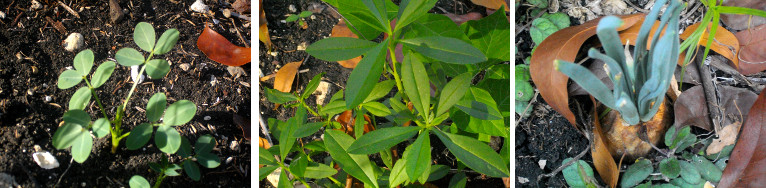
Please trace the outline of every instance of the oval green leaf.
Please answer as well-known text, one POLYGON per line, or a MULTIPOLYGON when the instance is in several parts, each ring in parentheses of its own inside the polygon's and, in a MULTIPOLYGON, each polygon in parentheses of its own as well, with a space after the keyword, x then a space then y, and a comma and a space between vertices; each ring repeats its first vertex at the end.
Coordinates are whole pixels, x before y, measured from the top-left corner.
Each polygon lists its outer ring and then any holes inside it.
POLYGON ((146 123, 142 123, 130 131, 130 133, 127 138, 126 143, 126 147, 130 150, 134 150, 142 147, 148 142, 151 137, 151 133, 153 132, 153 128, 150 124, 146 123))
POLYGON ((53 146, 57 149, 65 149, 71 146, 82 131, 83 127, 79 125, 67 123, 57 129, 52 138, 52 142, 53 146))
POLYGON ((196 113, 197 109, 196 105, 192 102, 187 100, 181 100, 177 102, 170 105, 165 112, 164 117, 164 123, 168 125, 175 126, 184 124, 188 122, 193 118, 196 113))
POLYGON ((94 55, 92 51, 93 50, 88 49, 78 53, 74 58, 74 67, 76 71, 80 73, 80 76, 87 76, 90 72, 92 68, 94 59, 94 55))
MULTIPOLYGON (((573 163, 565 168, 564 168, 562 172, 567 183, 571 187, 586 187, 588 183, 588 180, 594 177, 594 172, 590 165, 586 162, 582 160, 578 160, 573 163)), ((565 164, 572 160, 572 158, 567 158, 562 161, 562 164, 565 164)))
POLYGON ((59 89, 67 89, 72 87, 78 84, 82 81, 83 77, 81 74, 74 70, 66 70, 60 75, 59 76, 57 85, 59 89))
POLYGON ((348 147, 348 152, 352 154, 364 154, 369 155, 389 148, 397 144, 414 136, 422 128, 415 126, 410 126, 406 127, 397 127, 383 128, 373 131, 367 133, 361 136, 348 147))
POLYGON ((147 180, 143 177, 138 175, 135 175, 131 177, 129 181, 129 186, 132 188, 150 188, 151 186, 147 180))
POLYGON ((390 115, 391 113, 390 109, 383 104, 379 102, 373 102, 375 101, 371 102, 363 103, 362 106, 369 112, 376 116, 380 117, 384 117, 390 115))
POLYGON ((470 86, 473 76, 470 72, 466 72, 454 78, 449 82, 445 86, 441 91, 437 108, 436 116, 442 115, 443 113, 448 112, 451 107, 462 99, 465 94, 468 90, 470 86))
POLYGON ((681 171, 679 161, 675 158, 670 157, 672 158, 667 158, 661 161, 660 164, 660 172, 665 176, 671 179, 678 177, 681 171))
POLYGON ((324 141, 330 155, 340 166, 345 171, 352 176, 369 185, 373 185, 373 187, 378 187, 377 177, 375 175, 373 165, 367 156, 365 155, 350 154, 347 149, 355 141, 352 137, 343 132, 336 130, 329 130, 325 132, 324 141))
POLYGON ((197 162, 202 166, 208 168, 215 168, 219 166, 220 164, 220 160, 217 155, 210 153, 199 153, 201 154, 197 154, 196 159, 197 157, 197 162))
POLYGON ((459 64, 474 64, 487 61, 487 57, 479 50, 471 45, 461 40, 453 38, 438 36, 428 36, 419 38, 405 39, 400 41, 403 45, 414 50, 427 57, 435 59, 446 63, 459 64))
POLYGON ((110 133, 110 129, 111 127, 110 123, 107 119, 103 118, 99 118, 93 123, 92 130, 94 135, 98 138, 102 138, 110 133))
POLYGON ((189 161, 185 161, 183 165, 183 168, 185 172, 191 179, 195 181, 199 181, 201 174, 200 176, 199 166, 195 163, 197 162, 189 161))
POLYGON ((651 163, 652 162, 646 159, 639 159, 637 162, 630 166, 628 168, 622 176, 620 184, 622 188, 632 187, 638 184, 647 178, 653 172, 653 168, 651 163))
POLYGON ((162 59, 153 59, 149 61, 148 61, 146 65, 146 72, 148 76, 152 79, 160 79, 165 76, 169 72, 170 68, 170 66, 166 60, 162 59))
POLYGON ((109 79, 113 72, 116 64, 112 61, 107 61, 98 66, 98 67, 94 73, 91 78, 91 83, 94 88, 98 88, 102 85, 109 79))
POLYGON ((371 92, 363 102, 364 103, 366 103, 372 101, 377 100, 387 95, 395 85, 395 80, 385 80, 387 81, 378 82, 375 86, 371 92))
POLYGON ((87 105, 90 101, 91 97, 91 90, 87 87, 80 87, 72 96, 72 97, 69 102, 69 110, 73 110, 76 109, 80 110, 84 110, 87 105))
POLYGON ((176 152, 180 146, 181 142, 181 136, 174 127, 166 125, 162 125, 158 127, 158 128, 155 134, 155 143, 160 150, 168 154, 172 154, 176 152))
POLYGON ((389 41, 387 40, 382 42, 367 52, 366 54, 352 71, 347 82, 345 96, 347 108, 352 108, 357 106, 362 103, 365 98, 369 95, 383 71, 384 59, 386 56, 385 44, 389 41))
POLYGON ((154 49, 154 54, 157 55, 161 55, 166 53, 170 51, 176 44, 179 38, 180 32, 176 29, 170 29, 168 30, 167 30, 160 36, 154 49))
POLYGON ((146 22, 141 22, 137 24, 135 28, 133 37, 136 44, 142 49, 148 52, 152 51, 156 41, 156 34, 154 29, 152 25, 146 22))
POLYGON ((377 43, 366 40, 348 37, 330 37, 318 41, 312 44, 306 48, 306 52, 315 57, 327 61, 339 61, 351 59, 359 56, 369 51, 379 43, 377 43))
POLYGON ((79 137, 78 135, 72 145, 71 153, 74 160, 75 161, 79 163, 83 163, 88 157, 90 155, 93 144, 93 139, 89 131, 82 129, 83 131, 80 132, 79 137))
POLYGON ((143 55, 139 52, 136 50, 132 48, 123 48, 119 50, 115 53, 115 58, 120 65, 125 66, 130 66, 139 65, 143 64, 145 60, 143 55))
POLYGON ((162 93, 155 93, 149 100, 147 104, 146 113, 147 118, 150 122, 154 122, 159 121, 159 120, 162 116, 164 111, 167 104, 166 94, 162 93))
POLYGON ((428 119, 430 112, 430 84, 427 72, 422 62, 411 53, 407 53, 404 58, 401 69, 402 79, 402 84, 404 88, 404 91, 412 102, 416 109, 424 119, 428 119))
POLYGON ((90 123, 90 115, 86 112, 82 110, 70 110, 63 115, 63 119, 65 123, 74 124, 78 125, 84 128, 88 127, 90 123))
POLYGON ((439 137, 439 138, 451 152, 454 155, 467 166, 476 171, 492 177, 508 177, 510 169, 506 162, 504 162, 502 157, 491 148, 487 144, 470 137, 441 132, 441 130, 433 129, 432 132, 439 137))
POLYGON ((198 138, 195 144, 195 152, 199 154, 200 153, 209 153, 215 147, 216 143, 212 136, 206 134, 198 138))
POLYGON ((406 148, 404 152, 402 158, 407 158, 405 165, 405 170, 411 182, 414 182, 426 172, 425 170, 431 166, 431 151, 430 138, 428 132, 425 132, 420 134, 414 143, 406 148))
POLYGON ((696 167, 690 163, 686 161, 679 161, 679 165, 681 169, 680 172, 681 178, 685 181, 691 184, 697 184, 704 183, 702 180, 701 176, 696 167))
POLYGON ((189 140, 185 137, 181 137, 182 139, 181 144, 176 154, 177 154, 183 158, 185 158, 193 155, 192 150, 189 140))

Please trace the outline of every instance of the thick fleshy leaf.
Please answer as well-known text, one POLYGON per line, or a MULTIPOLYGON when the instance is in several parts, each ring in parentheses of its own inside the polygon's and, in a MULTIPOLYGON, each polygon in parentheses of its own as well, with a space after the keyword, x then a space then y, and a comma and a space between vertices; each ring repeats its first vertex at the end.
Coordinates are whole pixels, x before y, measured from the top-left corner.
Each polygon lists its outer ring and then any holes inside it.
POLYGON ((162 59, 153 59, 147 62, 145 70, 148 76, 152 79, 160 79, 166 75, 169 71, 170 70, 170 66, 166 60, 162 59))
POLYGON ((52 138, 52 142, 53 146, 57 149, 65 149, 71 146, 75 141, 83 130, 84 129, 82 126, 75 124, 67 123, 57 129, 52 138))
POLYGON ((206 26, 204 30, 197 40, 197 47, 210 59, 219 63, 230 66, 240 66, 249 63, 251 60, 251 52, 250 48, 241 47, 233 44, 224 37, 213 30, 206 26))
MULTIPOLYGON (((567 85, 568 77, 554 68, 554 60, 561 60, 570 62, 574 61, 583 43, 589 38, 596 34, 596 27, 600 19, 595 19, 579 25, 571 27, 565 28, 549 36, 536 48, 535 52, 532 56, 530 64, 530 70, 531 76, 541 95, 548 104, 555 110, 564 116, 573 126, 576 125, 574 114, 569 109, 569 99, 567 89, 567 85)), ((622 27, 618 28, 619 31, 629 28, 644 18, 646 14, 633 14, 619 17, 625 22, 622 27)))
POLYGON ((113 72, 116 64, 112 61, 107 61, 98 66, 98 67, 94 73, 91 78, 91 83, 94 88, 98 88, 102 85, 109 79, 113 72))
POLYGON ((469 73, 464 73, 456 77, 446 84, 440 94, 439 101, 437 108, 436 117, 446 112, 455 104, 460 101, 465 94, 469 89, 473 74, 469 73))
POLYGON ((510 61, 510 24, 505 15, 505 10, 500 10, 482 19, 474 21, 469 21, 462 25, 461 27, 468 37, 471 43, 485 54, 487 58, 499 61, 510 61))
POLYGON ((451 152, 454 155, 467 166, 476 171, 492 177, 505 177, 509 176, 509 172, 510 170, 506 162, 503 162, 502 157, 486 144, 473 138, 465 136, 442 132, 443 131, 435 129, 431 131, 439 137, 439 138, 451 152))
POLYGON ((348 37, 332 37, 320 40, 312 44, 306 48, 306 52, 315 57, 327 61, 339 61, 351 59, 359 56, 363 54, 371 49, 377 45, 377 43, 366 40, 348 37))
POLYGON ((357 106, 363 102, 371 92, 383 71, 383 66, 385 55, 385 47, 388 41, 387 40, 382 42, 372 49, 368 51, 364 57, 357 66, 351 73, 347 82, 345 95, 346 105, 347 108, 352 108, 357 106))
POLYGON ((361 136, 348 147, 348 152, 352 154, 370 154, 378 152, 391 147, 401 142, 410 138, 416 134, 422 128, 414 126, 410 126, 408 127, 398 127, 384 128, 373 131, 370 132, 361 136))
POLYGON ((157 43, 154 48, 154 54, 156 55, 160 55, 164 54, 168 52, 174 47, 178 40, 180 34, 178 30, 174 29, 169 29, 164 32, 157 41, 157 43))
POLYGON ((350 154, 347 149, 355 141, 352 137, 340 131, 334 130, 326 130, 324 139, 325 145, 334 161, 338 163, 342 169, 350 175, 358 179, 366 184, 372 185, 376 188, 378 185, 377 178, 374 173, 373 165, 366 155, 362 155, 350 154))
POLYGON ((219 166, 220 164, 220 160, 218 156, 214 154, 210 153, 198 153, 196 159, 197 157, 197 162, 202 166, 206 168, 215 168, 219 166))
POLYGON ((76 71, 80 73, 81 76, 87 76, 90 72, 92 68, 94 59, 94 55, 92 51, 93 50, 88 49, 78 53, 74 58, 74 67, 76 71))
POLYGON ((89 104, 91 97, 91 90, 87 87, 82 87, 76 91, 72 96, 72 97, 69 102, 69 110, 77 109, 80 110, 84 110, 87 105, 89 104))
POLYGON ((278 90, 279 91, 289 93, 292 89, 292 84, 297 74, 299 68, 302 63, 302 61, 297 61, 299 62, 294 62, 288 63, 286 64, 277 71, 274 82, 274 89, 278 90))
POLYGON ((130 135, 128 135, 126 142, 126 147, 130 150, 134 150, 142 147, 148 142, 151 137, 151 133, 153 132, 153 128, 150 124, 146 123, 143 123, 131 130, 130 135))
POLYGON ((59 89, 67 89, 72 87, 78 84, 82 81, 83 77, 83 76, 78 73, 77 71, 73 70, 66 70, 59 75, 57 85, 59 89))
POLYGON ((162 116, 166 106, 167 105, 167 101, 166 96, 164 93, 155 93, 149 100, 147 104, 146 110, 146 114, 147 118, 150 122, 154 122, 159 121, 159 120, 162 116))
POLYGON ((72 145, 71 151, 72 157, 75 161, 79 163, 83 163, 88 157, 90 155, 93 144, 93 139, 89 131, 83 129, 83 130, 75 139, 75 140, 72 145))
POLYGON ((430 82, 425 68, 422 62, 411 53, 406 53, 401 69, 402 80, 402 84, 405 92, 421 116, 425 118, 429 117, 430 111, 430 82))
POLYGON ((170 105, 165 112, 163 120, 164 124, 172 126, 180 125, 184 124, 188 122, 193 118, 196 113, 197 109, 196 105, 192 102, 187 100, 180 100, 170 105))
POLYGON ((150 188, 151 186, 147 180, 143 177, 138 175, 135 175, 131 177, 129 181, 129 186, 132 188, 150 188))
POLYGON ((405 171, 406 171, 410 181, 413 182, 417 180, 422 174, 427 172, 425 170, 431 166, 431 149, 429 133, 425 132, 420 134, 416 140, 409 146, 405 150, 401 158, 406 158, 407 160, 405 164, 405 171))
POLYGON ((319 163, 310 162, 308 166, 307 166, 303 175, 303 177, 307 178, 318 179, 329 177, 338 173, 338 170, 335 169, 327 165, 319 163))
POLYGON ((145 51, 150 52, 154 49, 154 47, 156 40, 156 34, 154 29, 152 25, 146 22, 141 22, 136 25, 133 35, 133 38, 135 42, 139 47, 145 51))
POLYGON ((399 12, 397 17, 398 19, 397 23, 393 31, 398 31, 424 15, 436 4, 437 0, 403 0, 400 4, 399 12))
POLYGON ((400 41, 403 45, 414 50, 427 57, 435 59, 446 63, 459 64, 473 64, 487 61, 487 57, 478 49, 467 43, 461 40, 453 38, 438 36, 428 36, 426 37, 422 37, 409 39, 405 39, 400 41))
POLYGON ((214 147, 216 146, 216 142, 214 138, 211 136, 206 134, 198 138, 195 144, 195 152, 199 154, 200 153, 207 153, 211 152, 214 147))
POLYGON ((143 64, 145 60, 143 55, 139 52, 136 50, 132 48, 123 48, 119 50, 115 53, 115 58, 120 65, 125 66, 130 66, 139 65, 143 64))
POLYGON ((200 174, 199 167, 196 162, 192 161, 188 160, 190 161, 185 161, 183 164, 183 168, 185 172, 192 180, 199 181, 201 176, 200 174))
POLYGON ((181 138, 180 133, 172 126, 166 125, 162 125, 158 127, 155 136, 155 143, 158 148, 165 153, 172 154, 177 151, 181 144, 181 138))
POLYGON ((93 124, 92 129, 93 133, 97 138, 101 138, 105 136, 110 133, 111 126, 109 121, 107 119, 103 118, 98 118, 93 124))

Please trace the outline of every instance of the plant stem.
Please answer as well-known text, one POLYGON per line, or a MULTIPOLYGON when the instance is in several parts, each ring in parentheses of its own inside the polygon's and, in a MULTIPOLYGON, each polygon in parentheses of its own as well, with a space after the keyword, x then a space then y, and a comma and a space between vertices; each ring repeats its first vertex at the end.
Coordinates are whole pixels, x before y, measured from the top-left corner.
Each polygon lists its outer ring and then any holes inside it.
POLYGON ((164 173, 164 171, 159 173, 161 174, 158 177, 157 181, 156 181, 154 186, 152 187, 155 188, 159 188, 163 179, 166 177, 164 173))
POLYGON ((87 79, 83 79, 88 86, 90 90, 92 95, 95 99, 98 105, 100 110, 102 113, 104 117, 104 118, 108 120, 109 118, 106 113, 105 110, 105 109, 102 104, 102 103, 99 98, 96 94, 95 88, 93 87, 87 79))
POLYGON ((319 114, 312 109, 305 103, 304 99, 300 99, 300 103, 313 115, 317 117, 322 117, 319 114))
MULTIPOLYGON (((138 84, 137 80, 136 82, 135 80, 130 90, 128 95, 125 100, 123 104, 123 114, 125 110, 126 110, 128 102, 130 99, 135 89, 138 84)), ((139 72, 138 77, 140 78, 141 75, 143 75, 146 65, 142 66, 139 72)), ((150 57, 151 59, 151 56, 150 57)))
MULTIPOLYGON (((398 91, 403 91, 402 87, 402 83, 397 71, 396 65, 398 62, 396 57, 395 44, 392 39, 392 41, 389 41, 388 46, 388 48, 392 63, 392 65, 391 69, 392 69, 398 91)), ((394 34, 389 37, 394 38, 394 34)))
POLYGON ((295 179, 298 179, 302 184, 308 188, 312 188, 307 184, 307 182, 301 178, 296 176, 296 175, 289 170, 290 169, 286 167, 283 163, 284 162, 279 162, 280 167, 290 174, 293 174, 295 177, 295 179))

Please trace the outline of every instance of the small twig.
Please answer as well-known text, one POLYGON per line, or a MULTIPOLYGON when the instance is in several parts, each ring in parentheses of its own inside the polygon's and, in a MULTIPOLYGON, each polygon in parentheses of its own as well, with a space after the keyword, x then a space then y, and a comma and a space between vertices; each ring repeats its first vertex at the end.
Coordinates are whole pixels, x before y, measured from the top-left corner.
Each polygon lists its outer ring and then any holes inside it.
POLYGON ((245 40, 242 36, 236 25, 234 21, 234 19, 230 18, 230 20, 232 24, 235 29, 236 33, 237 33, 240 40, 242 41, 246 48, 250 48, 250 46, 249 46, 247 41, 245 41, 245 40))
MULTIPOLYGON (((697 12, 697 10, 700 6, 701 5, 703 4, 701 3, 696 3, 692 9, 688 9, 690 10, 685 14, 683 15, 681 20, 687 20, 692 14, 693 16, 693 13, 697 12)), ((692 2, 694 2, 693 0, 692 2)))
POLYGON ((60 1, 58 1, 58 4, 73 15, 77 18, 79 19, 80 18, 79 14, 70 7, 60 1))
POLYGON ((637 6, 630 1, 628 0, 622 0, 625 2, 630 6, 640 12, 645 13, 649 12, 649 10, 644 9, 637 6))
POLYGON ((550 177, 554 176, 559 173, 565 168, 577 161, 581 158, 589 151, 591 146, 589 145, 587 145, 587 147, 570 161, 562 165, 556 169, 552 172, 547 174, 542 174, 537 177, 537 182, 541 182, 539 181, 544 177, 550 177))
MULTIPOLYGON (((694 63, 698 68, 705 96, 708 109, 708 113, 710 114, 710 122, 714 127, 717 132, 719 126, 716 120, 720 118, 720 115, 717 110, 714 110, 715 105, 712 103, 717 101, 715 92, 714 90, 713 81, 710 74, 710 70, 708 68, 704 67, 703 63, 694 63)), ((701 61, 705 61, 702 58, 701 61)))
MULTIPOLYGON (((514 35, 518 35, 529 27, 532 23, 531 21, 529 22, 520 28, 518 29, 516 29, 516 34, 514 35)), ((548 11, 540 11, 540 13, 539 13, 534 17, 530 19, 533 20, 540 17, 546 12, 548 11)))
POLYGON ((522 118, 517 119, 514 125, 516 126, 517 125, 520 123, 521 119, 523 119, 524 114, 526 114, 527 110, 531 107, 534 102, 536 102, 537 97, 539 94, 538 90, 537 92, 536 90, 535 93, 531 100, 529 102, 527 106, 521 114, 522 118))
POLYGON ((73 162, 73 158, 71 159, 70 160, 69 164, 67 168, 60 176, 58 180, 54 186, 53 187, 53 188, 57 187, 57 186, 60 182, 64 176, 68 171, 70 169, 73 162))

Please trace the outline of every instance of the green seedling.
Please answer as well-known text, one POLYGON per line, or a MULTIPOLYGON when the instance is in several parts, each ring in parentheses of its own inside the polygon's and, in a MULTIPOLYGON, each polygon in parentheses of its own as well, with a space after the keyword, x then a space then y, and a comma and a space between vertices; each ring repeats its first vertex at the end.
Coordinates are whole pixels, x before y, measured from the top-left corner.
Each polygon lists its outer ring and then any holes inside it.
POLYGON ((285 20, 285 22, 293 22, 298 21, 301 27, 305 28, 306 26, 306 24, 304 20, 303 19, 308 17, 312 15, 314 13, 310 11, 302 11, 302 12, 296 15, 294 14, 288 14, 288 16, 285 20))
POLYGON ((146 116, 150 122, 141 124, 132 130, 126 141, 126 145, 128 149, 133 150, 143 147, 149 140, 155 126, 157 129, 154 139, 157 147, 162 151, 169 154, 175 153, 181 145, 182 141, 181 137, 174 127, 188 122, 193 118, 197 108, 191 101, 185 100, 178 101, 165 108, 167 103, 165 94, 161 93, 157 93, 152 96, 149 101, 146 108, 146 116), (158 122, 162 116, 163 122, 158 122))
MULTIPOLYGON (((503 8, 487 17, 457 25, 446 16, 428 13, 437 0, 403 1, 399 6, 388 0, 355 1, 343 0, 327 2, 337 8, 351 30, 360 38, 332 37, 320 40, 307 47, 306 52, 318 59, 329 61, 341 61, 365 55, 350 74, 343 91, 335 93, 326 105, 310 106, 305 101, 316 88, 323 74, 315 75, 302 92, 286 93, 265 87, 264 96, 271 102, 295 109, 295 115, 286 121, 268 119, 270 131, 279 144, 269 149, 260 149, 259 161, 266 165, 258 170, 261 179, 278 169, 282 169, 279 186, 300 182, 307 186, 312 181, 324 186, 344 187, 345 182, 337 181, 333 175, 347 174, 359 180, 368 187, 395 187, 427 182, 443 178, 449 171, 445 166, 432 163, 431 138, 439 139, 460 162, 459 169, 467 167, 486 176, 499 178, 509 176, 510 146, 504 144, 500 154, 487 144, 493 136, 508 139, 511 117, 509 88, 511 80, 510 65, 510 26, 503 8), (332 118, 341 113, 358 124, 342 125, 332 118), (307 144, 299 144, 298 140, 318 133, 324 138, 307 144), (312 155, 321 152, 329 153, 330 157, 323 161, 312 161, 312 155), (374 164, 368 157, 373 154, 379 155, 385 168, 374 164), (394 153, 390 149, 404 142, 407 148, 394 153), (402 44, 402 55, 395 54, 395 46, 402 44), (373 40, 383 33, 388 36, 383 40, 373 40), (330 168, 336 164, 342 167, 340 171, 330 168), (365 133, 367 125, 376 129, 365 133), (396 19, 396 25, 389 24, 396 19)), ((465 175, 454 175, 455 185, 464 185, 465 175)))
MULTIPOLYGON (((90 82, 87 78, 93 66, 94 56, 92 50, 84 50, 76 55, 74 59, 74 69, 62 72, 58 79, 57 87, 61 89, 67 89, 78 85, 84 80, 86 85, 77 90, 70 100, 68 110, 64 115, 64 125, 55 132, 53 138, 53 145, 58 149, 65 149, 72 146, 71 153, 76 162, 82 163, 88 158, 93 142, 91 133, 98 138, 111 134, 112 145, 111 152, 115 153, 121 139, 131 134, 123 130, 122 122, 130 99, 138 84, 134 82, 122 104, 118 107, 113 119, 109 117, 95 90, 103 85, 111 76, 116 66, 115 62, 107 61, 99 65, 91 77, 90 82), (93 123, 89 114, 84 111, 92 98, 95 99, 102 116, 93 123)), ((141 66, 140 74, 146 73, 151 79, 159 79, 165 76, 170 70, 168 62, 162 59, 151 59, 156 55, 161 55, 169 52, 178 41, 179 33, 175 28, 165 31, 157 40, 153 26, 148 23, 142 22, 136 25, 133 36, 136 46, 150 54, 146 58, 138 50, 131 48, 124 48, 117 51, 114 57, 121 66, 141 66)), ((165 111, 165 119, 163 123, 156 123, 164 108, 164 93, 161 110, 157 111, 158 107, 147 110, 147 116, 154 125, 159 126, 158 131, 162 133, 156 136, 157 144, 165 152, 174 153, 180 143, 180 135, 171 127, 188 122, 194 115, 196 107, 193 103, 184 100, 177 102, 165 111)), ((159 101, 150 101, 150 106, 157 106, 159 101)), ((138 130, 143 134, 145 129, 138 130)))
MULTIPOLYGON (((184 171, 192 180, 199 181, 201 177, 199 166, 202 166, 206 168, 215 168, 220 165, 220 160, 217 155, 211 153, 212 149, 215 148, 216 142, 210 135, 202 135, 197 141, 194 147, 194 152, 192 152, 191 146, 186 138, 181 138, 182 141, 178 153, 182 158, 181 165, 169 163, 168 158, 164 155, 163 155, 160 163, 150 163, 150 168, 158 174, 157 179, 153 187, 154 188, 160 187, 162 181, 169 176, 181 176, 179 170, 183 169, 184 171)), ((130 188, 149 188, 150 186, 149 182, 143 177, 135 174, 129 181, 130 188)))

